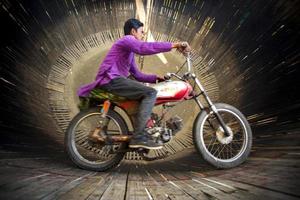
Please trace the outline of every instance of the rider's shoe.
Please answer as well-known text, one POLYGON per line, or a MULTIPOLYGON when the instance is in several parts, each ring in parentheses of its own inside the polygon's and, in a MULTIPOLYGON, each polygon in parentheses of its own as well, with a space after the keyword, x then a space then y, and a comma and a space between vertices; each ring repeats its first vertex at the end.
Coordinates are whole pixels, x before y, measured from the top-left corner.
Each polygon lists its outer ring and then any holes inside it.
POLYGON ((148 136, 144 135, 138 135, 136 136, 131 138, 129 145, 130 148, 142 148, 155 150, 156 149, 161 149, 163 147, 162 144, 163 143, 158 143, 153 140, 153 139, 148 136))

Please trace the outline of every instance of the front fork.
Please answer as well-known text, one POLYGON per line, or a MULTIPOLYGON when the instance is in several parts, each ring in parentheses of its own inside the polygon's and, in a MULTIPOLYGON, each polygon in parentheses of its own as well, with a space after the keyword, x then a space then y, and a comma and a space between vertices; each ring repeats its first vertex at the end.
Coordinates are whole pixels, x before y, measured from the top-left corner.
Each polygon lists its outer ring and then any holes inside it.
MULTIPOLYGON (((192 73, 192 77, 196 83, 199 88, 201 92, 199 95, 203 95, 204 98, 209 106, 209 110, 211 110, 216 117, 217 119, 224 131, 224 133, 226 137, 230 136, 230 134, 227 127, 225 123, 215 106, 210 99, 207 94, 204 88, 201 84, 199 80, 194 73, 193 75, 192 73)), ((197 98, 198 97, 194 97, 194 98, 196 102, 200 108, 200 109, 204 110, 205 109, 203 105, 201 103, 197 98)))

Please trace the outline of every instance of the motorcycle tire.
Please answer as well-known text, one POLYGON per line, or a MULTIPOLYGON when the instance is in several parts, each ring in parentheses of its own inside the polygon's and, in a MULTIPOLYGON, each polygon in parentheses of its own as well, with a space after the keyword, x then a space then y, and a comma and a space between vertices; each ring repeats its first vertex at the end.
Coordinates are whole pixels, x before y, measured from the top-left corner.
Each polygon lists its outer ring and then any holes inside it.
POLYGON ((232 106, 227 104, 221 103, 217 103, 215 106, 217 110, 222 117, 227 127, 230 131, 230 135, 226 137, 223 130, 212 112, 208 113, 208 112, 204 110, 199 113, 194 123, 193 130, 193 134, 194 144, 197 151, 201 154, 205 161, 218 168, 231 168, 239 165, 245 161, 249 155, 251 149, 252 143, 252 133, 251 128, 246 118, 239 110, 232 106), (232 117, 236 120, 229 121, 229 117, 232 117), (240 150, 235 150, 234 148, 238 149, 239 146, 240 150), (235 156, 233 152, 237 152, 235 156))
MULTIPOLYGON (((78 113, 71 121, 67 129, 65 136, 65 149, 73 163, 79 167, 83 169, 95 171, 105 171, 118 165, 123 158, 125 153, 124 149, 128 146, 126 143, 119 144, 119 152, 115 153, 112 158, 100 163, 90 161, 82 156, 76 148, 74 132, 78 124, 88 116, 98 115, 101 117, 100 108, 89 108, 91 109, 84 110, 78 113)), ((123 118, 117 112, 113 110, 109 110, 106 117, 115 122, 120 129, 120 134, 128 134, 128 128, 123 118)))

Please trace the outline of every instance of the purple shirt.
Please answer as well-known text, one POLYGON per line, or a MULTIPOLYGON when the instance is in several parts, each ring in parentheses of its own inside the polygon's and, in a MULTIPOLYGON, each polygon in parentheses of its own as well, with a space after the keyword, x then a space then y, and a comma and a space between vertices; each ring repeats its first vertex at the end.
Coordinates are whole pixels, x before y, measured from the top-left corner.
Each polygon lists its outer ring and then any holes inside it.
POLYGON ((91 90, 98 86, 108 83, 113 79, 120 76, 127 77, 131 74, 136 79, 142 82, 155 83, 157 76, 153 74, 154 75, 145 74, 139 71, 135 62, 134 53, 141 55, 150 55, 158 53, 170 51, 172 48, 172 43, 168 42, 146 42, 135 39, 135 37, 131 35, 126 35, 115 42, 110 50, 101 64, 95 80, 95 81, 89 84, 81 86, 77 92, 78 96, 87 96, 91 90))

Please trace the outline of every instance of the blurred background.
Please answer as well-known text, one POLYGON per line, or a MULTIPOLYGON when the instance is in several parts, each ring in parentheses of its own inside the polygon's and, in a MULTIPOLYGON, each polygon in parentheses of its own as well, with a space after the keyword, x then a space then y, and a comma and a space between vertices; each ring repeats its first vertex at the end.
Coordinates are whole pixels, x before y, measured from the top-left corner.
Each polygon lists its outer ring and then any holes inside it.
MULTIPOLYGON (((254 145, 273 145, 288 146, 299 145, 300 100, 299 95, 299 6, 297 1, 272 0, 264 1, 204 1, 198 0, 184 1, 174 0, 138 1, 81 1, 77 0, 67 1, 43 1, 1 0, 0 10, 2 27, 1 46, 1 119, 0 123, 1 133, 1 148, 30 148, 41 146, 45 149, 61 149, 64 132, 71 118, 78 112, 76 91, 80 85, 93 81, 99 65, 114 41, 123 36, 123 24, 129 18, 135 17, 144 22, 148 41, 188 41, 193 49, 194 70, 215 102, 223 102, 234 105, 244 113, 251 124, 255 138, 254 145)), ((149 73, 163 74, 176 71, 184 62, 184 58, 174 51, 157 56, 136 57, 142 72, 149 73)), ((180 150, 193 145, 188 138, 191 133, 188 127, 182 137, 186 139, 186 143, 180 150)), ((191 113, 182 115, 185 121, 193 121, 191 113)), ((190 111, 194 105, 186 105, 181 106, 190 111)))

